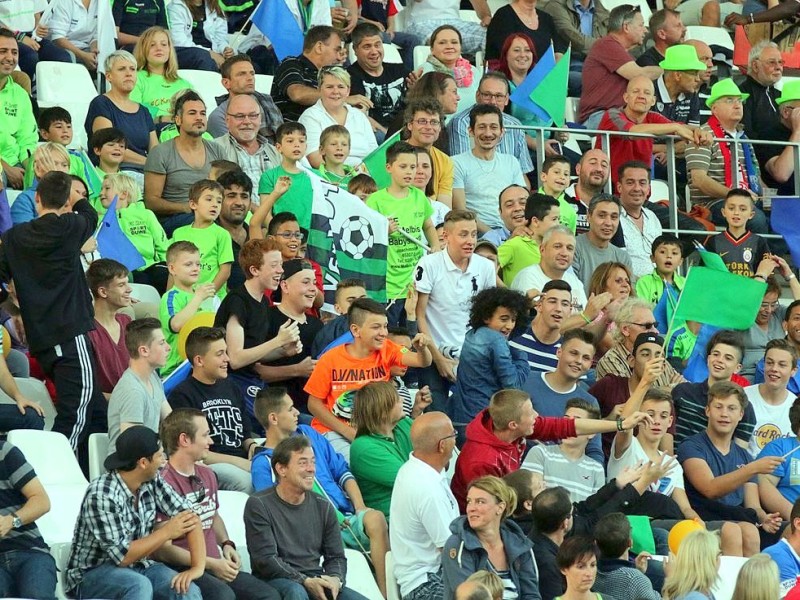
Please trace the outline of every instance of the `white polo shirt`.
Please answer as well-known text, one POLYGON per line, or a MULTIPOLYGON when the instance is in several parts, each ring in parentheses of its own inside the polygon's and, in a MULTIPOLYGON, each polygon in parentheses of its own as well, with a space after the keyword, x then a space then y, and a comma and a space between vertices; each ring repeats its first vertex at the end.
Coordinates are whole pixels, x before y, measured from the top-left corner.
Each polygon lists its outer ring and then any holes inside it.
MULTIPOLYGON (((529 290, 534 289, 541 291, 546 283, 551 280, 543 271, 540 264, 536 264, 522 269, 515 277, 512 283, 511 288, 525 293, 529 290)), ((570 285, 572 292, 572 297, 573 313, 578 313, 585 309, 587 302, 587 298, 584 290, 584 286, 570 266, 561 278, 570 285)))
POLYGON ((418 459, 411 453, 408 460, 398 471, 393 490, 390 507, 390 540, 395 566, 394 571, 403 597, 427 581, 427 573, 436 573, 441 567, 441 550, 451 534, 449 526, 459 515, 457 503, 451 491, 444 471, 438 472, 428 464, 418 459))
POLYGON ((438 347, 449 346, 461 348, 468 325, 470 305, 473 296, 483 290, 495 286, 496 280, 494 265, 490 260, 476 254, 472 255, 465 271, 455 265, 449 255, 448 250, 444 250, 424 256, 419 261, 415 270, 415 285, 418 292, 428 294, 426 317, 431 336, 438 347))

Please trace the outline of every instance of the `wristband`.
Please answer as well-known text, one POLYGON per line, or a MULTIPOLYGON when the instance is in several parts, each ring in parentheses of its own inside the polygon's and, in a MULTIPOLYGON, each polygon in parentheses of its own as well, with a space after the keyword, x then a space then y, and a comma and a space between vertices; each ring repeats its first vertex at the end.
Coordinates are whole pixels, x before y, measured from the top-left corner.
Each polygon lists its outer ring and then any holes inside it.
POLYGON ((796 275, 794 273, 790 273, 786 278, 787 280, 791 280, 796 278, 796 275))
POLYGON ((220 545, 223 549, 227 546, 229 546, 233 548, 233 550, 237 550, 235 543, 231 540, 224 540, 220 545))
POLYGON ((585 311, 582 311, 578 314, 582 317, 586 324, 591 324, 592 322, 592 320, 588 318, 588 317, 585 313, 585 311))
POLYGON ((755 279, 761 279, 761 280, 766 282, 766 277, 760 274, 756 273, 753 277, 755 279))
POLYGON ((625 429, 623 425, 623 420, 620 416, 616 421, 617 427, 617 431, 621 432, 626 430, 625 429))

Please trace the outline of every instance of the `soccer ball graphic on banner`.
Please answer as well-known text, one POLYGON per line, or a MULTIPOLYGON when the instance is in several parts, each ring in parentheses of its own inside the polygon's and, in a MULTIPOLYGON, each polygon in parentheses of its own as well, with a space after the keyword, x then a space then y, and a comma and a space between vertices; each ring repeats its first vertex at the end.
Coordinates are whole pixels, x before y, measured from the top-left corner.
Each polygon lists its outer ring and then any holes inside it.
POLYGON ((372 227, 365 217, 361 216, 350 216, 342 225, 340 233, 339 245, 342 250, 354 259, 360 259, 365 257, 368 253, 374 242, 374 235, 372 227))

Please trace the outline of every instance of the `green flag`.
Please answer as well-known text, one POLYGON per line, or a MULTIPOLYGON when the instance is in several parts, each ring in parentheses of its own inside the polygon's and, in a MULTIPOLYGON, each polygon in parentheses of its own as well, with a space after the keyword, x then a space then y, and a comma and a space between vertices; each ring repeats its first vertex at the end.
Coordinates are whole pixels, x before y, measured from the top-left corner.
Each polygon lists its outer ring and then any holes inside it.
POLYGON ((722 328, 744 330, 753 325, 766 289, 765 282, 706 267, 691 267, 673 317, 675 321, 690 320, 722 328), (727 297, 734 298, 735 302, 720 302, 719 290, 724 290, 727 297))
POLYGON ((557 127, 564 127, 565 121, 565 109, 568 90, 568 81, 571 49, 571 45, 567 51, 530 94, 530 99, 549 115, 557 127))
POLYGON ((366 167, 370 175, 375 181, 378 189, 384 188, 389 186, 391 182, 391 178, 386 169, 386 152, 389 147, 400 140, 400 132, 398 131, 387 139, 364 159, 363 163, 366 167))

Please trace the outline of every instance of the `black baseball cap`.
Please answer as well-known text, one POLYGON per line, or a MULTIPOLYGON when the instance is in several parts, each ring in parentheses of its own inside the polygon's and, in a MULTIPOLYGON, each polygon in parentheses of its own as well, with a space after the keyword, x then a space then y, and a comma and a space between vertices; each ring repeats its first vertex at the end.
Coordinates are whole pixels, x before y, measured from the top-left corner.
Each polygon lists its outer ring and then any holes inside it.
POLYGON ((290 259, 282 263, 283 273, 281 276, 281 281, 287 280, 296 274, 304 270, 311 269, 313 270, 312 264, 308 261, 304 259, 290 259))
POLYGON ((160 448, 158 434, 146 426, 136 425, 127 429, 118 436, 116 443, 116 451, 107 457, 104 463, 105 468, 110 472, 135 463, 142 458, 148 458, 154 455, 160 448))
POLYGON ((664 346, 664 339, 660 335, 650 332, 645 332, 638 335, 634 343, 632 353, 634 357, 639 347, 644 344, 648 343, 652 343, 657 344, 660 346, 664 346))

